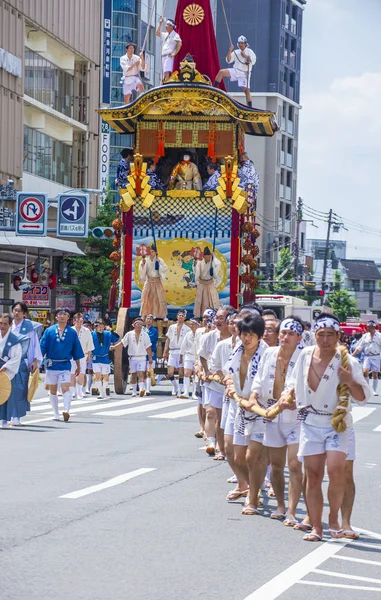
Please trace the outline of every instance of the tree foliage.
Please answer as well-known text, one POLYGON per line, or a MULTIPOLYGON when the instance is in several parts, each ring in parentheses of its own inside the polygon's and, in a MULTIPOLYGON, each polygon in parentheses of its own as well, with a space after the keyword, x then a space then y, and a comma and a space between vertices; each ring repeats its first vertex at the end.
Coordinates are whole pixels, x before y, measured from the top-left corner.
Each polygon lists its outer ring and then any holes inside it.
POLYGON ((295 278, 293 262, 293 257, 291 252, 289 248, 285 248, 280 250, 279 255, 279 259, 275 267, 275 277, 276 283, 274 283, 274 288, 275 290, 279 289, 283 290, 288 289, 295 289, 295 284, 294 280, 295 278))
POLYGON ((332 308, 335 314, 337 315, 341 322, 345 322, 348 317, 354 317, 359 316, 360 312, 357 308, 356 299, 350 295, 348 291, 338 289, 331 293, 330 293, 326 302, 326 305, 332 308))
MULTIPOLYGON (((70 276, 79 279, 78 284, 71 286, 76 293, 83 294, 89 296, 101 294, 103 299, 102 305, 106 305, 108 301, 109 290, 111 285, 110 274, 113 267, 113 262, 108 258, 113 249, 112 240, 105 240, 95 238, 90 234, 84 251, 87 256, 68 258, 70 276)), ((116 215, 115 208, 111 201, 111 195, 108 193, 102 205, 98 207, 96 218, 91 220, 88 227, 92 229, 97 226, 103 227, 110 226, 116 215)))

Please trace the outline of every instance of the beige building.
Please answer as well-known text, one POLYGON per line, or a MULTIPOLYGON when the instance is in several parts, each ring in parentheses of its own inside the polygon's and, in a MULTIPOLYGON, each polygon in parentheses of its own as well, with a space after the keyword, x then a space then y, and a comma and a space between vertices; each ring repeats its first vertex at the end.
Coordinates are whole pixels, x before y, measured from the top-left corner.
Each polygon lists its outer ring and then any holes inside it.
MULTIPOLYGON (((67 190, 79 188, 99 188, 99 139, 100 119, 95 111, 100 103, 100 83, 102 0, 0 0, 1 39, 0 45, 0 186, 12 179, 15 190, 47 193, 50 199, 67 190)), ((74 242, 54 240, 55 249, 49 247, 49 237, 38 246, 38 239, 14 238, 10 231, 15 203, 2 198, 1 207, 8 216, 0 222, 0 273, 13 273, 23 264, 25 247, 29 250, 30 261, 36 258, 39 251, 45 257, 81 252, 74 242)), ((0 275, 3 297, 10 298, 10 277, 0 275)), ((56 209, 52 206, 49 210, 49 226, 54 225, 56 209)))

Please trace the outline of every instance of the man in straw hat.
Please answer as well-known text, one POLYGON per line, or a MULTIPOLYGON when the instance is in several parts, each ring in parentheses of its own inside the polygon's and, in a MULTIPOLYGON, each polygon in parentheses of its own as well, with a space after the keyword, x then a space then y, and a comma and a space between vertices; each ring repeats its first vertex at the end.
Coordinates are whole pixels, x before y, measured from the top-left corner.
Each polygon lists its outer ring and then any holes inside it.
POLYGON ((239 87, 243 89, 248 106, 252 108, 252 99, 250 91, 250 78, 252 68, 256 62, 256 55, 249 47, 246 36, 241 35, 238 39, 237 44, 238 49, 234 49, 234 45, 230 46, 227 54, 226 61, 229 64, 233 63, 233 68, 221 69, 217 75, 213 86, 218 87, 222 79, 225 77, 229 78, 233 82, 237 82, 239 87))
POLYGON ((157 248, 155 244, 149 245, 149 255, 143 257, 139 265, 139 276, 142 283, 144 284, 141 299, 140 316, 144 317, 148 314, 154 314, 157 319, 164 319, 167 315, 167 308, 162 281, 168 268, 164 261, 157 255, 157 248))
POLYGON ((11 332, 12 319, 11 315, 5 313, 0 315, 0 373, 4 372, 8 376, 12 383, 11 393, 7 401, 0 406, 0 418, 2 428, 8 428, 11 419, 17 419, 18 425, 21 417, 25 416, 29 406, 24 391, 24 387, 25 373, 29 373, 26 363, 22 358, 26 356, 29 343, 28 338, 15 334, 11 332))
POLYGON ((163 82, 165 82, 170 76, 173 70, 174 58, 180 51, 182 44, 182 40, 175 30, 176 26, 175 22, 171 19, 167 19, 165 26, 166 31, 161 33, 162 22, 163 24, 165 18, 161 17, 156 30, 156 36, 162 40, 162 70, 163 82))
POLYGON ((194 307, 194 316, 201 317, 207 308, 212 308, 217 309, 219 306, 219 298, 216 286, 221 266, 221 262, 213 255, 209 247, 205 246, 203 254, 203 258, 197 261, 195 276, 195 282, 197 286, 197 290, 194 307))
POLYGON ((53 419, 58 421, 60 418, 58 407, 58 401, 57 390, 59 383, 61 386, 64 407, 63 416, 65 422, 69 421, 72 396, 70 391, 71 373, 71 360, 76 361, 76 367, 75 376, 78 376, 80 372, 80 359, 85 358, 77 332, 67 325, 71 314, 69 308, 58 308, 56 311, 56 317, 57 323, 45 330, 41 340, 41 350, 42 354, 45 358, 46 372, 45 384, 49 387, 50 397, 50 401, 54 414, 53 419))

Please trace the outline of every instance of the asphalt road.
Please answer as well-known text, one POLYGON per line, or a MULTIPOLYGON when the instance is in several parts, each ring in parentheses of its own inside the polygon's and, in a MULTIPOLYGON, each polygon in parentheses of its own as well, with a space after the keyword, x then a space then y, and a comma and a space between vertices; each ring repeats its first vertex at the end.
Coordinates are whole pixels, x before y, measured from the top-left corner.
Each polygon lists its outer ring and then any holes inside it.
MULTIPOLYGON (((302 541, 302 534, 268 518, 275 501, 266 498, 262 517, 241 516, 241 502, 227 504, 225 497, 231 486, 225 481, 230 474, 227 464, 214 461, 201 449, 202 443, 193 436, 197 428, 194 404, 171 398, 161 387, 159 393, 145 399, 111 396, 107 402, 91 398, 73 405, 70 423, 52 422, 46 394, 41 388, 22 429, 0 430, 1 531, 1 576, 0 594, 1 600, 131 600, 194 600, 198 599, 217 600, 298 600, 303 598, 333 600, 369 599, 381 596, 381 522, 379 509, 381 494, 381 403, 378 397, 367 407, 356 409, 357 460, 355 464, 357 493, 352 525, 365 531, 358 542, 331 542, 311 544, 302 541)), ((299 515, 303 515, 305 507, 301 503, 299 515)))

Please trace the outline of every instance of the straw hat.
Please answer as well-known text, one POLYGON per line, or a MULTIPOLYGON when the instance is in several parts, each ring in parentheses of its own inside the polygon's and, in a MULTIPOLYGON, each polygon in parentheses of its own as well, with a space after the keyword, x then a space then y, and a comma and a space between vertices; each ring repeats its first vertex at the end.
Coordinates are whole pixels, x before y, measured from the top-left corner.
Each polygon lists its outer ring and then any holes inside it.
POLYGON ((39 369, 36 369, 29 379, 28 392, 27 398, 28 402, 32 402, 35 393, 38 387, 39 381, 39 376, 40 374, 39 369))
POLYGON ((0 405, 2 405, 6 403, 11 393, 11 381, 7 374, 3 371, 0 371, 0 405))

